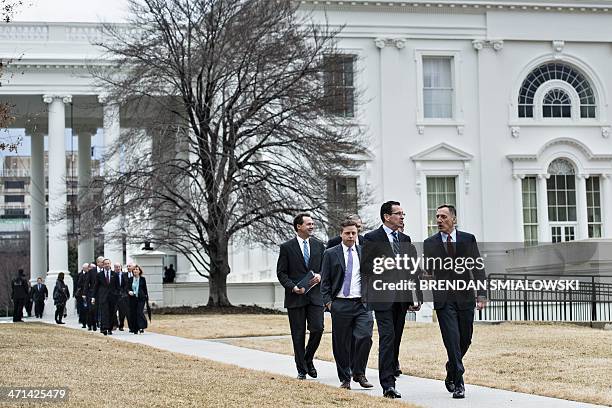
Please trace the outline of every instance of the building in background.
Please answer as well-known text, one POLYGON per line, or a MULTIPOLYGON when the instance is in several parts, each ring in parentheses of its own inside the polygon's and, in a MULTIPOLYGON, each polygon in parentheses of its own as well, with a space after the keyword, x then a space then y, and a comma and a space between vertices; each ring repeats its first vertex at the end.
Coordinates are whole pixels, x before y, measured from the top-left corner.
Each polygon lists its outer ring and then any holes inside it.
MULTIPOLYGON (((325 75, 325 93, 335 99, 334 113, 369 129, 371 156, 360 172, 341 174, 327 183, 334 212, 355 212, 359 194, 367 192, 372 204, 361 213, 369 226, 377 226, 379 203, 392 199, 400 201, 407 214, 405 231, 417 243, 435 231, 434 209, 443 202, 457 205, 459 228, 475 233, 479 241, 532 245, 612 237, 612 173, 611 108, 612 76, 608 74, 612 59, 612 6, 608 1, 594 0, 587 5, 577 1, 457 1, 441 0, 425 3, 389 0, 383 2, 302 0, 302 9, 343 29, 339 36, 338 53, 327 57, 335 75, 325 75)), ((17 120, 13 127, 25 129, 29 111, 50 112, 37 118, 49 138, 49 169, 57 169, 66 155, 61 141, 69 111, 71 123, 78 124, 79 153, 90 149, 91 128, 103 128, 104 142, 112 145, 122 127, 130 127, 130 119, 106 101, 87 74, 87 64, 101 54, 91 43, 102 38, 99 25, 87 23, 18 23, 0 26, 0 56, 5 57, 18 50, 25 55, 11 66, 24 74, 14 76, 0 88, 0 97, 16 104, 17 120)), ((229 282, 275 280, 275 250, 234 248, 231 253, 229 282)), ((4 215, 27 216, 27 178, 13 178, 4 186, 4 215)), ((49 170, 50 206, 57 209, 70 199, 69 185, 61 178, 70 171, 49 170)), ((181 255, 176 257, 177 282, 204 281, 181 255)), ((59 254, 66 248, 57 239, 69 229, 68 225, 49 226, 50 243, 59 254)), ((104 245, 108 257, 119 257, 116 246, 104 245)), ((60 270, 65 266, 62 259, 49 269, 60 270)))

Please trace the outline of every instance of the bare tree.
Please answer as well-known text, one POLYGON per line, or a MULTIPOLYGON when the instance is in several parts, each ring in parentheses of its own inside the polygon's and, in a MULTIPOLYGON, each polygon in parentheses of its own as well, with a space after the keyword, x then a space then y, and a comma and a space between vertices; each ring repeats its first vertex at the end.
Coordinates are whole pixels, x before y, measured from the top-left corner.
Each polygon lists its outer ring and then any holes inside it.
MULTIPOLYGON (((24 4, 23 0, 0 0, 0 18, 6 23, 10 22, 16 9, 24 4)), ((11 113, 11 106, 7 103, 2 102, 0 105, 0 129, 6 128, 13 123, 15 119, 11 113)), ((19 138, 15 140, 3 134, 0 137, 0 151, 5 150, 16 152, 20 141, 19 138)), ((4 74, 5 67, 12 61, 8 60, 0 60, 0 77, 4 74)), ((2 82, 0 82, 0 86, 2 86, 2 82)))
POLYGON ((293 233, 289 222, 297 212, 308 211, 323 222, 327 215, 326 191, 328 178, 357 169, 366 152, 362 129, 329 109, 339 96, 323 92, 325 59, 335 53, 335 38, 338 32, 316 23, 293 2, 268 0, 130 0, 133 30, 111 26, 105 27, 110 39, 100 44, 107 50, 111 67, 94 73, 109 90, 111 100, 123 106, 135 130, 122 133, 117 148, 107 154, 121 156, 121 171, 106 174, 103 200, 95 200, 88 210, 103 207, 105 220, 122 215, 124 222, 116 237, 126 232, 129 241, 148 240, 186 255, 194 268, 210 282, 209 306, 229 305, 225 281, 229 273, 228 242, 273 244, 293 233))

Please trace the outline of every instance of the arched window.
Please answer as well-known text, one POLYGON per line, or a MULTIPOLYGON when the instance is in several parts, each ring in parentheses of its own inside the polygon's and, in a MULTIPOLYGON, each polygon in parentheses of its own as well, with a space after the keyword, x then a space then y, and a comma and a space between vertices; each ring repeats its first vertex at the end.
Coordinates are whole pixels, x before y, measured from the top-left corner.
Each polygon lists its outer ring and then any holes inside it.
POLYGON ((546 93, 543 99, 542 111, 543 117, 550 118, 571 118, 571 100, 568 94, 564 91, 560 89, 552 89, 546 93))
MULTIPOLYGON (((583 74, 572 67, 568 65, 560 63, 545 63, 532 71, 523 82, 520 90, 518 102, 518 116, 521 118, 534 118, 534 105, 536 92, 540 86, 549 81, 563 81, 570 85, 576 92, 578 96, 576 103, 580 103, 580 118, 595 118, 596 114, 596 102, 594 92, 590 84, 583 74)), ((570 112, 569 116, 563 115, 564 111, 560 102, 562 100, 555 97, 561 95, 550 95, 549 91, 545 96, 542 113, 544 117, 571 117, 571 99, 569 95, 563 91, 556 89, 563 93, 569 102, 565 112, 570 112), (549 102, 557 101, 554 105, 560 108, 554 108, 548 104, 550 108, 549 112, 551 116, 547 116, 546 99, 550 96, 549 102), (559 115, 554 115, 555 111, 559 112, 559 115)))
POLYGON ((575 239, 577 215, 576 204, 576 189, 575 172, 573 164, 568 159, 558 158, 553 161, 549 166, 548 171, 550 177, 547 181, 548 218, 551 228, 551 234, 552 242, 570 241, 575 239))

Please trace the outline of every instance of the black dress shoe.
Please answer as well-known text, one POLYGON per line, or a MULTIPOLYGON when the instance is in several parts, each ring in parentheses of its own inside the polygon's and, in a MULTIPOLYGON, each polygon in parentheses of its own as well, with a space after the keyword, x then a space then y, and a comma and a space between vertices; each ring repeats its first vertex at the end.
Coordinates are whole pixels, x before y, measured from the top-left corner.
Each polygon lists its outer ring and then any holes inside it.
POLYGON ((451 393, 455 391, 455 386, 454 381, 450 376, 448 373, 444 381, 447 391, 451 393))
POLYGON ((317 371, 312 363, 311 362, 308 366, 308 370, 307 373, 310 377, 315 378, 317 378, 317 371))
POLYGON ((300 373, 298 373, 297 378, 299 380, 306 380, 306 374, 300 373))
POLYGON ((353 380, 358 383, 359 383, 362 388, 373 388, 373 384, 369 383, 369 382, 365 376, 366 375, 360 375, 362 376, 354 377, 353 380))
POLYGON ((397 398, 401 398, 401 394, 393 387, 387 388, 389 389, 384 390, 383 395, 385 398, 389 398, 393 399, 397 398))
POLYGON ((113 334, 112 331, 109 330, 108 333, 108 335, 112 335, 113 334))
POLYGON ((465 398, 465 390, 463 386, 459 386, 458 388, 457 386, 453 393, 452 398, 457 399, 461 399, 465 398))
POLYGON ((394 375, 396 378, 400 376, 403 373, 401 369, 398 369, 394 371, 394 375))
POLYGON ((350 385, 350 381, 343 381, 340 386, 341 389, 345 389, 349 390, 351 389, 350 385))
POLYGON ((106 336, 107 335, 107 331, 106 330, 102 330, 101 333, 106 336))

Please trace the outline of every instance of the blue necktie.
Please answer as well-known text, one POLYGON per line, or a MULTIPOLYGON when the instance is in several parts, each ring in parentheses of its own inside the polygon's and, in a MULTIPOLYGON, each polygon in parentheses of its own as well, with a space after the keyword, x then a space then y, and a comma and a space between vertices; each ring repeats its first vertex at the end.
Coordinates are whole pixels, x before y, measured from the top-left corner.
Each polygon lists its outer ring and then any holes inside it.
POLYGON ((392 244, 394 254, 397 255, 399 254, 400 250, 400 243, 397 231, 393 231, 391 234, 393 237, 393 246, 392 244))
POLYGON ((349 247, 348 250, 347 261, 342 292, 345 297, 348 297, 350 293, 351 283, 352 278, 353 260, 352 251, 352 247, 349 247))
POLYGON ((303 243, 303 253, 304 261, 307 268, 309 264, 310 255, 309 254, 308 244, 306 240, 304 240, 303 243))

